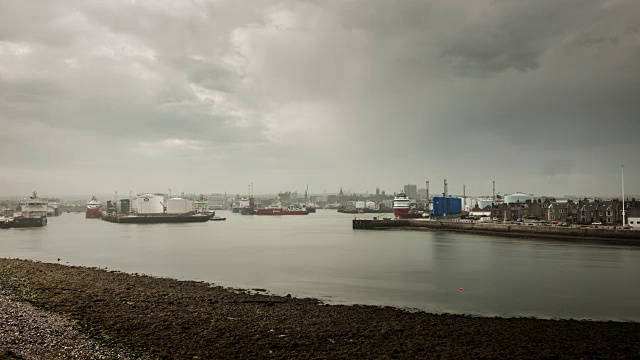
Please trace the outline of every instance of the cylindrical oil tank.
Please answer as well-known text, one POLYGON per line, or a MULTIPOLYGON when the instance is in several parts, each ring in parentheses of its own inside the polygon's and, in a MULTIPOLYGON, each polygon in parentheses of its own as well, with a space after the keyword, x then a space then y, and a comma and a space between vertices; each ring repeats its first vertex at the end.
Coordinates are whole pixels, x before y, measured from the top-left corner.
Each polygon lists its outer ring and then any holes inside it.
POLYGON ((493 201, 492 199, 478 199, 477 202, 478 206, 480 209, 484 209, 485 207, 490 206, 492 205, 493 201))
POLYGON ((137 212, 141 214, 160 214, 164 212, 163 197, 158 195, 152 194, 142 194, 137 197, 136 202, 137 208, 137 212))
POLYGON ((167 214, 184 214, 193 211, 193 202, 190 200, 182 198, 174 198, 167 200, 167 214))
POLYGON ((534 202, 534 197, 532 194, 518 193, 513 193, 515 194, 510 194, 505 196, 504 198, 504 202, 505 204, 516 203, 525 203, 528 201, 534 202))

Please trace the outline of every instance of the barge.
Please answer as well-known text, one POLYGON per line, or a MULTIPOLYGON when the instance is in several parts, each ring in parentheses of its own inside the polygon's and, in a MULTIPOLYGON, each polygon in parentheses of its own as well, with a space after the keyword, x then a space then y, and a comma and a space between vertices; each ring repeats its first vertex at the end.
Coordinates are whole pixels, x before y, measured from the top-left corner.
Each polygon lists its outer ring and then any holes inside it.
POLYGON ((121 215, 109 214, 103 214, 102 220, 114 223, 131 224, 146 224, 171 223, 206 222, 213 219, 209 216, 205 214, 147 214, 149 215, 141 214, 125 214, 121 215))

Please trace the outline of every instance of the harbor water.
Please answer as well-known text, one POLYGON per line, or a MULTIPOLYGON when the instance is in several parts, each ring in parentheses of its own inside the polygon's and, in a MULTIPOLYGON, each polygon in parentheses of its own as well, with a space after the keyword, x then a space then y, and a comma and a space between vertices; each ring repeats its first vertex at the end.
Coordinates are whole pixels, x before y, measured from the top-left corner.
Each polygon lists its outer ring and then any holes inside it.
POLYGON ((176 224, 115 224, 95 219, 85 219, 84 213, 69 213, 49 219, 48 226, 41 228, 0 230, 0 256, 75 265, 94 266, 127 272, 203 281, 231 287, 265 289, 272 293, 317 298, 327 303, 384 305, 435 312, 459 313, 490 316, 522 316, 627 321, 640 321, 640 247, 545 239, 526 239, 425 231, 353 231, 350 225, 354 215, 338 213, 334 210, 320 210, 307 216, 247 216, 218 211, 228 221, 176 224))

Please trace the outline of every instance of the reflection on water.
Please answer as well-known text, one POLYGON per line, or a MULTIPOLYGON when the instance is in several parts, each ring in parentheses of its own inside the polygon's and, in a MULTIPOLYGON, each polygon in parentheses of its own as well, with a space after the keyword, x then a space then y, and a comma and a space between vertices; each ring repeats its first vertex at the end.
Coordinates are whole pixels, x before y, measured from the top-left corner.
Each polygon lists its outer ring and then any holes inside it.
POLYGON ((41 260, 91 266, 186 279, 203 280, 227 286, 268 289, 274 293, 316 297, 336 303, 359 303, 389 305, 435 311, 493 315, 607 319, 640 321, 640 290, 637 286, 637 278, 640 274, 640 247, 614 246, 553 240, 522 239, 439 232, 399 231, 353 231, 350 226, 353 216, 328 210, 305 216, 249 216, 220 212, 229 219, 225 222, 181 224, 128 225, 83 218, 85 214, 69 214, 49 219, 48 227, 37 229, 13 229, 0 231, 0 256, 41 260))

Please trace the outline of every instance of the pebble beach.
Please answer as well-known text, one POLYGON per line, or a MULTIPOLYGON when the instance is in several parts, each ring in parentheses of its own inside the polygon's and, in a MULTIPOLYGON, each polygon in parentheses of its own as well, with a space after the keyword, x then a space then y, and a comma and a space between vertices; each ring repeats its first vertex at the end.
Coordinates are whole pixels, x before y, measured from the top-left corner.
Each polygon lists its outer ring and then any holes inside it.
POLYGON ((317 300, 267 294, 263 289, 233 289, 202 282, 176 280, 95 268, 71 266, 14 259, 0 259, 0 353, 6 358, 41 359, 142 359, 291 358, 369 358, 373 359, 396 358, 604 358, 620 359, 640 357, 640 322, 606 322, 525 318, 497 318, 411 312, 391 307, 327 305, 317 300))

